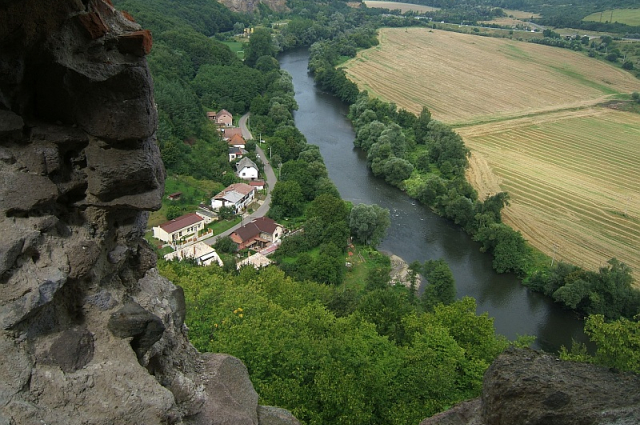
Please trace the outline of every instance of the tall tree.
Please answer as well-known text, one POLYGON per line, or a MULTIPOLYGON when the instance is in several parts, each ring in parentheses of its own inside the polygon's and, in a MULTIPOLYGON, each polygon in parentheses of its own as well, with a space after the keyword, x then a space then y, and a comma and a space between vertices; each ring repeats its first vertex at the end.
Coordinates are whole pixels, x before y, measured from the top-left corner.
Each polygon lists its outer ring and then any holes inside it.
POLYGON ((443 304, 448 305, 455 301, 456 294, 455 281, 452 273, 448 265, 442 258, 438 260, 429 260, 425 262, 422 268, 423 275, 427 281, 427 285, 421 299, 424 310, 431 311, 437 304, 443 304))
POLYGON ((264 56, 275 56, 276 49, 272 39, 271 31, 269 29, 259 28, 254 31, 250 38, 248 45, 245 50, 245 64, 252 67, 258 63, 258 59, 264 56))
POLYGON ((382 208, 377 205, 358 204, 352 208, 349 218, 349 225, 352 235, 357 242, 374 246, 381 242, 390 224, 390 217, 389 210, 382 208))

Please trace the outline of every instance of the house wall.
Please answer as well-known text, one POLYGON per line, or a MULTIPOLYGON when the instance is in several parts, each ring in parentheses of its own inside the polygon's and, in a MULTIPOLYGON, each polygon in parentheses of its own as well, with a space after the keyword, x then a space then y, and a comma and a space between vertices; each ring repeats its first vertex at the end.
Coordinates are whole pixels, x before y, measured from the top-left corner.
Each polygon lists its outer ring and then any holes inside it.
POLYGON ((160 227, 153 227, 153 237, 157 239, 166 242, 171 242, 170 235, 160 227))
POLYGON ((245 167, 239 172, 238 173, 238 177, 242 179, 249 180, 254 179, 258 177, 258 170, 252 167, 245 167))
POLYGON ((218 116, 217 118, 217 122, 218 124, 222 124, 227 126, 231 126, 232 124, 232 117, 228 115, 224 114, 226 115, 218 116))

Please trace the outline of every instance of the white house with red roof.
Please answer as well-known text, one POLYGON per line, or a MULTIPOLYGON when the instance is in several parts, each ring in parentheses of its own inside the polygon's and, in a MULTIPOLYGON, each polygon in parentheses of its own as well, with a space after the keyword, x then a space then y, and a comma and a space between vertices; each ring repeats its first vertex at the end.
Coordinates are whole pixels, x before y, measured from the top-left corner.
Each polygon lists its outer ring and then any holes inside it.
POLYGON ((221 207, 232 207, 236 213, 243 211, 255 198, 255 189, 251 186, 245 183, 234 183, 226 188, 211 199, 211 207, 213 210, 217 210, 221 207))
POLYGON ((164 223, 156 227, 153 227, 153 237, 162 241, 169 243, 175 243, 175 242, 193 235, 197 235, 197 232, 204 229, 205 222, 203 218, 194 213, 190 213, 164 223))

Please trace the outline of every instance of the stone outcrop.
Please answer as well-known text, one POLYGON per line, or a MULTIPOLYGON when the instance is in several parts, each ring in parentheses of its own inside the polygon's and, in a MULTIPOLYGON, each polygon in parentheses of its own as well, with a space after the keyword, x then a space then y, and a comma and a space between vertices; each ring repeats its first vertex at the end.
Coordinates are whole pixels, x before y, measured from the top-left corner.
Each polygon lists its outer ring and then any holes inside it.
POLYGON ((482 397, 462 403, 447 411, 423 421, 421 425, 610 425, 631 425, 640 423, 640 376, 630 373, 622 373, 589 364, 561 361, 554 356, 528 349, 509 349, 496 360, 485 373, 482 397))
POLYGON ((165 175, 155 137, 157 121, 152 82, 145 58, 152 45, 151 34, 114 8, 108 0, 6 0, 0 10, 0 249, 0 424, 297 424, 288 412, 260 405, 243 363, 228 355, 198 353, 187 339, 184 292, 156 272, 155 255, 143 238, 149 211, 160 207, 165 175))
POLYGON ((266 6, 270 9, 276 12, 282 12, 288 10, 286 4, 286 0, 217 0, 231 10, 235 12, 247 13, 251 13, 255 12, 260 4, 262 4, 266 6))

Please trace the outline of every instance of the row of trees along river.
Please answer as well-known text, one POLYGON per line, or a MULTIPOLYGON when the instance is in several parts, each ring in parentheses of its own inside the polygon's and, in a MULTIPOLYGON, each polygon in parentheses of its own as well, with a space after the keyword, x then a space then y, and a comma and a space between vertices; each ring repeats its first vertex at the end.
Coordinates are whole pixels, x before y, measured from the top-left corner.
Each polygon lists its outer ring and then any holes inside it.
POLYGON ((534 347, 556 352, 562 345, 569 348, 573 340, 586 343, 587 339, 583 332, 583 322, 572 312, 565 310, 550 299, 527 289, 512 274, 498 274, 492 269, 490 255, 479 252, 479 245, 457 226, 433 213, 381 179, 373 176, 367 168, 366 154, 353 146, 354 131, 347 118, 348 106, 333 96, 319 91, 307 71, 309 55, 307 49, 298 49, 282 54, 279 59, 282 68, 292 75, 299 110, 294 113, 295 124, 306 137, 308 142, 319 146, 330 176, 344 199, 353 203, 377 204, 391 211, 391 224, 387 236, 378 247, 382 250, 397 255, 409 262, 443 258, 449 265, 455 277, 458 297, 470 296, 476 299, 478 313, 487 312, 494 319, 497 332, 513 340, 519 335, 532 335, 537 337, 534 347))

